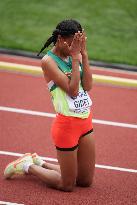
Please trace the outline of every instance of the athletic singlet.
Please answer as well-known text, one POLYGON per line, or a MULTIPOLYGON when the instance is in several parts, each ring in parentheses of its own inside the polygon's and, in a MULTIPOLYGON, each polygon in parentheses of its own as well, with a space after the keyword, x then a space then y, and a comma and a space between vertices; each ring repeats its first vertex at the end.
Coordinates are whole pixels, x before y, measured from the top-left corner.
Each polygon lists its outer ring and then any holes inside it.
MULTIPOLYGON (((83 88, 80 80, 79 89, 78 96, 76 97, 72 97, 70 96, 52 81, 51 80, 48 84, 48 87, 51 94, 53 104, 56 112, 63 115, 67 116, 71 116, 81 118, 86 118, 89 116, 90 112, 90 108, 92 104, 92 102, 87 92, 83 90, 83 88)), ((52 51, 48 51, 47 54, 49 56, 57 63, 58 67, 64 74, 68 76, 69 80, 71 78, 72 68, 72 60, 70 56, 68 62, 64 61, 53 53, 52 51)), ((82 65, 80 62, 79 66, 80 74, 82 80, 82 65)))

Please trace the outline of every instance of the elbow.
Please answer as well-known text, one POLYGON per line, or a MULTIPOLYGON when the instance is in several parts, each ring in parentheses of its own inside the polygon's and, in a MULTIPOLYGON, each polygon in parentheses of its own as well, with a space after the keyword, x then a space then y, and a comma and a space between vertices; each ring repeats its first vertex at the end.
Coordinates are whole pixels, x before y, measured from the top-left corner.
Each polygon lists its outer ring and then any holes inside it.
POLYGON ((87 91, 90 91, 92 88, 92 84, 91 86, 87 88, 87 91))
POLYGON ((68 92, 67 92, 69 96, 73 97, 77 97, 79 93, 79 86, 69 86, 68 88, 68 92))
POLYGON ((68 95, 69 93, 69 96, 73 97, 77 97, 78 95, 78 90, 71 90, 73 91, 69 91, 68 95))
POLYGON ((83 86, 83 89, 86 91, 90 91, 92 88, 92 83, 91 85, 85 86, 83 86))
POLYGON ((86 80, 88 81, 83 80, 85 81, 82 81, 82 85, 84 90, 86 91, 90 91, 92 88, 93 82, 91 78, 90 81, 86 80))

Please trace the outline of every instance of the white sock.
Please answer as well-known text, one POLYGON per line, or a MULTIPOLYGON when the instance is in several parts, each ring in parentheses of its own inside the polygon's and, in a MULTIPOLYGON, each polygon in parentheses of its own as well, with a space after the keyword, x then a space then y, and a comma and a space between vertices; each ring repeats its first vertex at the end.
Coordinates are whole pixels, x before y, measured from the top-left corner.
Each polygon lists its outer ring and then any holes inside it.
POLYGON ((45 163, 46 162, 44 162, 43 161, 40 165, 42 168, 45 163))
POLYGON ((25 164, 24 162, 23 169, 26 173, 28 173, 29 167, 34 164, 31 162, 26 162, 25 164))

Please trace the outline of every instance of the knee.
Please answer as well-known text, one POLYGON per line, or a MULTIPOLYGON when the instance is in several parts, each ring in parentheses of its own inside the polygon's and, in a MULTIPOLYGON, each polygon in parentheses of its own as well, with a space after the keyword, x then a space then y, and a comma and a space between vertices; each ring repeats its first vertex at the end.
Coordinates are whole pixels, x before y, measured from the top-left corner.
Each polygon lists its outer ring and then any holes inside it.
POLYGON ((74 186, 64 186, 62 187, 64 192, 73 192, 74 188, 74 186))
POLYGON ((84 187, 90 187, 92 185, 92 181, 90 180, 86 180, 88 181, 78 181, 76 182, 77 186, 84 187))
POLYGON ((63 183, 61 186, 61 190, 65 192, 72 192, 74 189, 75 183, 71 182, 73 183, 69 182, 67 183, 63 183))

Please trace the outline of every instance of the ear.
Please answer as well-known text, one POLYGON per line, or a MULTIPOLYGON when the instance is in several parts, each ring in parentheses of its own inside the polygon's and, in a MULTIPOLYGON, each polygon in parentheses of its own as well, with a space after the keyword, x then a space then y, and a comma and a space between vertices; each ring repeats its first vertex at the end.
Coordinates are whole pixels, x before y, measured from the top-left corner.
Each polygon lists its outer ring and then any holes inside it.
POLYGON ((58 35, 56 43, 56 45, 59 45, 61 41, 61 37, 62 36, 58 35))
POLYGON ((58 35, 57 43, 61 46, 65 45, 64 44, 64 38, 60 35, 58 35))
POLYGON ((62 39, 61 35, 58 35, 58 36, 57 40, 61 40, 62 39))

